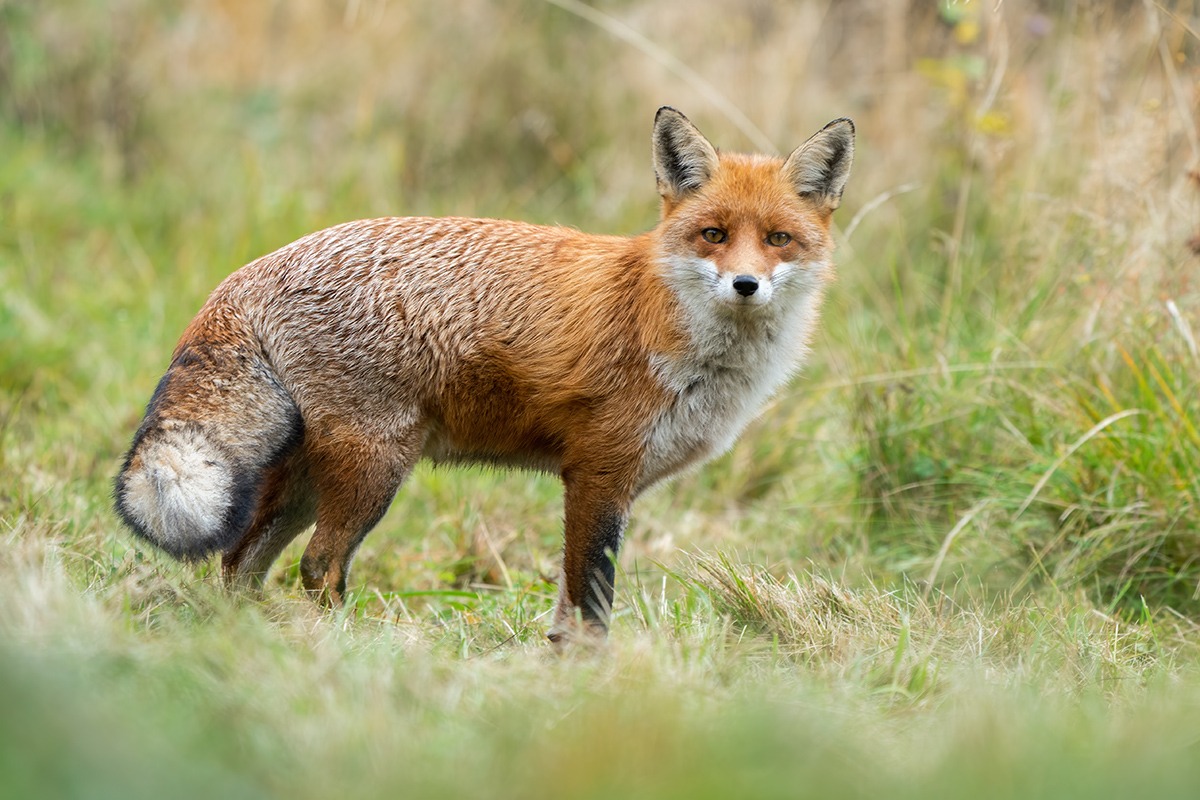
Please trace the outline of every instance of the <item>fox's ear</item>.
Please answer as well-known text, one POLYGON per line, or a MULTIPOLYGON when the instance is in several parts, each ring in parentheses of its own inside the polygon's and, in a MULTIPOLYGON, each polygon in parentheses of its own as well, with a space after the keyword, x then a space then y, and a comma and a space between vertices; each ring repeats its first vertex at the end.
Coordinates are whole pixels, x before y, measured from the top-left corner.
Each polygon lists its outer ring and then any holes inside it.
POLYGON ((800 195, 808 197, 830 211, 837 209, 850 172, 853 159, 855 127, 850 119, 842 118, 831 122, 792 153, 786 161, 783 170, 800 195))
POLYGON ((668 106, 659 109, 656 115, 653 136, 653 150, 654 166, 659 194, 668 202, 676 202, 689 193, 698 189, 710 178, 716 168, 718 158, 716 150, 691 122, 680 112, 668 106))

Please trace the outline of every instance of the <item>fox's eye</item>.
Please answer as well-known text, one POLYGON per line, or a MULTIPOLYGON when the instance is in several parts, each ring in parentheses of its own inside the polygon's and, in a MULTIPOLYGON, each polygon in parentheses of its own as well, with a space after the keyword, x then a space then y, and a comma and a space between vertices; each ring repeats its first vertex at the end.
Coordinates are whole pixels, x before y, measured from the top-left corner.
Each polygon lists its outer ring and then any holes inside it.
POLYGON ((715 244, 721 243, 725 241, 728 235, 722 230, 715 228, 706 228, 701 232, 702 236, 707 242, 715 244))
POLYGON ((770 245, 778 247, 783 247, 792 241, 792 237, 788 234, 784 232, 773 232, 768 235, 767 240, 770 245))

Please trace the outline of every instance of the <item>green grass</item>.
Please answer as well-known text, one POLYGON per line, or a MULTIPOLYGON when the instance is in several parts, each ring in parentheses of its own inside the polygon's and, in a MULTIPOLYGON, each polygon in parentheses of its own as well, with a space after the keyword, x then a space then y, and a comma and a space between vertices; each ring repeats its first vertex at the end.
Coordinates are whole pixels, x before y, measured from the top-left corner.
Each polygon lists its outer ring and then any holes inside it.
POLYGON ((367 3, 286 6, 67 2, 44 8, 0 0, 0 687, 0 797, 325 796, 336 794, 484 797, 970 796, 999 797, 1193 796, 1200 777, 1200 362, 1194 341, 1200 307, 1188 242, 1197 224, 1189 80, 1197 57, 1195 35, 1178 24, 1196 9, 1071 4, 1043 19, 1020 4, 944 4, 895 18, 866 3, 758 3, 734 14, 726 4, 596 3, 607 23, 569 3, 456 1, 439 10, 367 3), (551 477, 420 467, 358 555, 345 608, 321 613, 299 590, 300 540, 283 555, 262 600, 227 594, 212 565, 182 566, 138 546, 110 511, 110 480, 178 335, 212 288, 232 269, 311 230, 356 217, 425 213, 492 215, 634 234, 655 221, 647 132, 660 103, 678 105, 719 145, 746 150, 760 134, 787 150, 830 118, 850 114, 859 126, 858 156, 839 222, 839 274, 809 366, 724 457, 640 499, 621 558, 613 633, 607 646, 555 655, 544 640, 561 536, 561 490, 551 477), (718 94, 735 103, 761 131, 730 118, 718 94))

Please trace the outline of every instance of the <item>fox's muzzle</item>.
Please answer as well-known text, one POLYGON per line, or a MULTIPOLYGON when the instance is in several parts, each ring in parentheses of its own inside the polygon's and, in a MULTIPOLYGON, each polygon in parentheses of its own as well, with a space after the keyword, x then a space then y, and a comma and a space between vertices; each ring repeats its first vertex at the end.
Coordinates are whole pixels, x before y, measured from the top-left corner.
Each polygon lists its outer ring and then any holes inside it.
POLYGON ((748 297, 752 295, 757 291, 759 284, 758 280, 754 276, 748 275, 738 275, 733 279, 732 284, 735 291, 740 295, 744 297, 748 297))

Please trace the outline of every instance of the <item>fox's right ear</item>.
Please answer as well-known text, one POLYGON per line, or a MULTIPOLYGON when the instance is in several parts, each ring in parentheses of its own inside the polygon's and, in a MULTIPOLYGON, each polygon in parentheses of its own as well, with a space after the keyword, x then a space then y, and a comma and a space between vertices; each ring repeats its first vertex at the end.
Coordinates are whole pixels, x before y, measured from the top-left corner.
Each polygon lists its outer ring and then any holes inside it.
POLYGON ((683 114, 668 106, 662 106, 656 114, 653 137, 653 157, 658 190, 663 199, 669 203, 677 202, 706 183, 716 169, 718 158, 715 148, 683 114))

